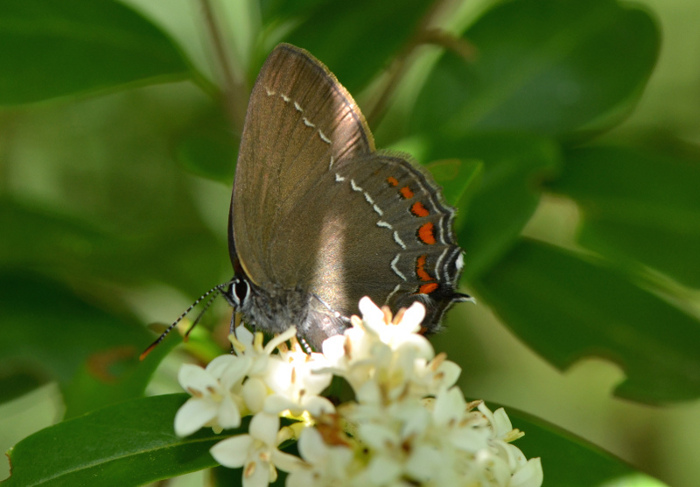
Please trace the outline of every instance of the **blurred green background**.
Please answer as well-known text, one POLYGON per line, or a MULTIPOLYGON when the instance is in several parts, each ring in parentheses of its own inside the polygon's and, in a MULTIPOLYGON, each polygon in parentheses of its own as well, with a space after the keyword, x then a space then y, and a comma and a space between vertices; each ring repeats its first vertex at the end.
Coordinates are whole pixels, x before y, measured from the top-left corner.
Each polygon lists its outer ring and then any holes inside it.
MULTIPOLYGON (((434 345, 463 367, 462 387, 466 395, 523 410, 573 432, 673 486, 695 486, 700 475, 695 439, 700 435, 700 255, 700 3, 693 0, 645 0, 637 3, 538 1, 505 2, 499 11, 492 1, 440 2, 438 12, 427 2, 231 1, 211 1, 232 80, 215 49, 204 2, 192 0, 125 0, 142 18, 113 1, 0 1, 0 121, 0 297, 0 448, 4 452, 24 437, 56 422, 134 396, 179 391, 175 378, 180 362, 210 359, 227 331, 230 309, 218 302, 188 343, 160 361, 180 340, 174 336, 143 366, 135 358, 154 338, 145 325, 170 322, 204 291, 232 276, 227 247, 227 216, 241 121, 249 86, 267 52, 282 39, 303 46, 328 65, 361 104, 379 146, 406 150, 431 169, 459 210, 458 236, 466 251, 465 290, 477 296, 478 305, 458 305, 449 314, 447 331, 433 338, 434 345), (410 51, 410 63, 396 67, 427 17, 446 29, 425 37, 435 44, 410 51), (389 65, 402 80, 390 99, 381 97, 391 76, 376 76, 389 65), (435 43, 454 48, 445 56, 435 43)), ((197 486, 203 474, 197 472, 177 481, 197 486)), ((1 464, 0 479, 10 474, 8 464, 1 464)))

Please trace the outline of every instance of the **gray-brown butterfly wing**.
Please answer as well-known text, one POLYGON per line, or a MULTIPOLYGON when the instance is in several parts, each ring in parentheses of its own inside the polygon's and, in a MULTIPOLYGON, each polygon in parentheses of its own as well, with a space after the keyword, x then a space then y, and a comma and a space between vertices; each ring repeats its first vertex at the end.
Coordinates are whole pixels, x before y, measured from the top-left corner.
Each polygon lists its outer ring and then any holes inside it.
MULTIPOLYGON (((304 50, 282 43, 273 50, 261 70, 251 94, 240 148, 232 197, 231 220, 233 240, 238 257, 249 278, 256 284, 264 286, 271 281, 290 286, 297 285, 296 277, 289 274, 280 258, 268 258, 273 233, 281 225, 293 225, 298 202, 315 186, 331 165, 341 160, 368 153, 374 149, 372 137, 356 104, 350 95, 324 66, 304 50)), ((297 236, 300 240, 287 243, 301 250, 317 243, 318 237, 316 228, 300 228, 297 236)), ((232 260, 236 256, 231 245, 232 260)))
MULTIPOLYGON (((422 325, 433 332, 444 312, 453 301, 465 298, 455 290, 462 265, 462 252, 455 242, 452 230, 454 210, 444 203, 435 184, 429 176, 413 166, 403 156, 373 153, 360 158, 341 161, 320 178, 317 185, 298 201, 298 206, 289 217, 293 224, 277 226, 267 257, 286 264, 275 270, 278 279, 303 279, 303 287, 323 304, 311 305, 318 317, 330 309, 346 317, 358 313, 357 304, 361 297, 368 296, 378 305, 388 304, 394 312, 418 300, 426 305, 427 313, 422 325), (313 244, 303 247, 288 244, 309 238, 299 233, 313 228, 313 244)), ((312 334, 317 330, 309 329, 306 334, 312 334)))

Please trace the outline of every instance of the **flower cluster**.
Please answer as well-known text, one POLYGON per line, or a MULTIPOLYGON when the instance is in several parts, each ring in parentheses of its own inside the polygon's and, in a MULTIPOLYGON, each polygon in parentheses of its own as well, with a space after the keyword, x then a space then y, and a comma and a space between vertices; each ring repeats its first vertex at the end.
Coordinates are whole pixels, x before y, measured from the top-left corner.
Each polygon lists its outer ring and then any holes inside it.
POLYGON ((542 484, 543 475, 539 458, 528 460, 511 442, 523 435, 512 426, 503 408, 492 413, 481 401, 467 403, 456 384, 461 369, 442 354, 436 355, 430 343, 418 332, 426 310, 419 302, 392 317, 388 310, 379 308, 366 297, 359 302, 363 318, 352 317, 352 328, 323 342, 323 353, 304 353, 294 338, 297 331, 293 328, 264 345, 261 333, 253 335, 242 326, 232 338, 235 354, 218 357, 205 368, 184 364, 179 375, 180 383, 192 396, 175 415, 175 433, 185 436, 206 425, 217 431, 240 426, 242 417, 253 415, 247 433, 227 438, 210 449, 214 458, 225 467, 243 467, 243 486, 265 486, 277 479, 277 468, 287 472, 286 486, 485 486, 536 487, 542 484), (354 400, 336 406, 320 395, 329 385, 334 375, 343 378, 352 388, 354 400), (297 440, 300 457, 283 452, 278 446, 289 440, 297 440), (299 421, 280 429, 280 416, 299 421))

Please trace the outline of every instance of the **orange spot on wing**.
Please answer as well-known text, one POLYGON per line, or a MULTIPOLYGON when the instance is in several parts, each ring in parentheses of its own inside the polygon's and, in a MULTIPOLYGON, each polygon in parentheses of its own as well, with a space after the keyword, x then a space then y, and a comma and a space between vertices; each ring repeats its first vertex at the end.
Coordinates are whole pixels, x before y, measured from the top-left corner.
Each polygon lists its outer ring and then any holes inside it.
POLYGON ((422 294, 429 294, 435 291, 438 287, 438 283, 433 282, 433 283, 424 284, 420 286, 419 291, 422 294))
POLYGON ((421 241, 426 244, 431 245, 437 243, 434 234, 434 224, 431 222, 429 222, 424 224, 419 228, 418 232, 418 236, 421 241))
POLYGON ((414 192, 407 186, 405 186, 400 189, 401 196, 405 199, 409 199, 413 197, 414 196, 414 192))
POLYGON ((425 270, 425 266, 427 259, 427 255, 420 255, 416 260, 416 273, 420 280, 425 281, 430 281, 434 278, 425 270))
POLYGON ((411 207, 411 213, 419 217, 425 217, 429 215, 429 210, 419 201, 414 203, 411 207))
POLYGON ((388 177, 387 180, 388 184, 395 187, 396 186, 398 186, 398 181, 396 178, 392 177, 388 177))

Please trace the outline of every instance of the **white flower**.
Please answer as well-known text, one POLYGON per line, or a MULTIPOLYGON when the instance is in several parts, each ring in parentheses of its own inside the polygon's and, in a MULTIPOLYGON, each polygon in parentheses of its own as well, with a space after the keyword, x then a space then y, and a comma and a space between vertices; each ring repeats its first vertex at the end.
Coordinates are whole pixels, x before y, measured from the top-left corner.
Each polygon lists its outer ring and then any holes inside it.
POLYGON ((348 419, 357 424, 357 437, 369 451, 370 461, 366 470, 357 476, 360 483, 384 485, 396 482, 401 478, 415 478, 411 473, 411 462, 415 462, 411 455, 420 441, 425 431, 430 425, 430 415, 417 399, 395 402, 385 407, 374 404, 359 404, 354 408, 346 411, 348 419))
POLYGON ((229 337, 235 353, 237 355, 243 354, 254 346, 255 335, 244 326, 239 324, 234 330, 233 335, 229 337))
POLYGON ((353 316, 351 320, 352 326, 343 335, 330 338, 323 343, 323 352, 331 365, 329 370, 346 379, 358 396, 366 392, 374 384, 380 388, 376 390, 385 402, 395 400, 399 397, 408 395, 421 398, 453 386, 462 370, 455 364, 445 359, 444 353, 436 357, 430 342, 423 336, 416 333, 425 314, 425 307, 419 302, 414 302, 410 308, 399 313, 393 318, 386 308, 380 309, 368 297, 360 300, 360 308, 363 314, 362 320, 353 316))
POLYGON ((440 436, 456 448, 469 453, 475 453, 488 447, 488 441, 492 433, 487 420, 481 413, 469 411, 469 406, 466 402, 461 391, 455 387, 441 393, 436 397, 432 414, 432 422, 439 432, 440 436))
POLYGON ((307 354, 300 349, 294 350, 283 350, 270 361, 265 383, 274 393, 266 398, 264 408, 266 412, 276 414, 288 409, 293 416, 301 416, 305 411, 314 416, 334 412, 334 406, 329 400, 319 395, 330 383, 333 375, 327 371, 328 363, 322 354, 316 353, 307 354))
POLYGON ((410 377, 412 392, 420 396, 435 395, 442 390, 448 389, 456 383, 461 373, 461 368, 455 363, 446 359, 445 353, 440 353, 428 362, 421 359, 415 360, 413 372, 410 377))
POLYGON ((322 437, 316 428, 309 427, 302 430, 298 443, 299 452, 304 460, 304 464, 290 473, 287 478, 286 487, 302 487, 334 485, 338 486, 347 485, 347 479, 352 475, 351 466, 354 456, 354 450, 346 445, 329 446, 324 442, 322 437))
POLYGON ((237 355, 228 354, 217 357, 204 368, 190 364, 184 364, 180 369, 178 378, 182 387, 193 396, 178 411, 175 418, 175 432, 180 436, 186 436, 205 426, 211 426, 216 433, 223 429, 239 427, 241 420, 241 416, 262 410, 265 398, 271 393, 264 380, 268 373, 270 356, 276 345, 295 335, 294 328, 274 339, 266 347, 262 347, 262 334, 254 335, 240 325, 230 338, 237 355))
POLYGON ((211 426, 215 430, 239 427, 241 420, 241 410, 244 406, 237 393, 250 366, 250 360, 231 355, 223 355, 216 358, 205 368, 190 364, 184 364, 179 371, 178 379, 182 387, 193 396, 178 410, 175 419, 175 432, 180 436, 186 436, 205 426, 211 426))
POLYGON ((427 356, 432 357, 433 353, 432 346, 423 336, 418 334, 421 324, 426 312, 423 304, 417 301, 402 313, 398 313, 392 323, 391 314, 378 307, 367 297, 363 297, 359 303, 359 308, 363 316, 363 321, 367 330, 371 331, 378 336, 379 340, 396 350, 407 344, 414 346, 419 349, 427 356))
POLYGON ((359 302, 363 317, 352 316, 350 329, 323 342, 323 353, 305 354, 294 338, 296 330, 292 328, 263 345, 263 336, 240 327, 231 339, 236 355, 219 356, 205 369, 191 365, 182 367, 179 381, 193 396, 176 415, 176 432, 184 436, 207 424, 217 430, 240 425, 241 415, 254 414, 247 433, 222 440, 210 450, 215 459, 228 468, 243 467, 243 486, 262 487, 277 479, 277 468, 288 471, 287 487, 397 486, 448 487, 541 487, 543 477, 540 459, 528 459, 512 442, 521 436, 502 408, 492 412, 480 400, 468 404, 459 388, 454 386, 462 370, 442 354, 436 355, 429 341, 418 333, 426 311, 420 301, 392 316, 387 307, 379 308, 366 297, 359 302), (335 406, 321 394, 332 381, 332 374, 345 378, 354 392, 354 401, 335 406), (300 458, 280 451, 277 447, 285 440, 298 438, 300 458), (279 416, 291 416, 303 420, 280 430, 279 416))
POLYGON ((277 365, 281 360, 279 355, 272 355, 277 347, 296 335, 296 330, 293 326, 285 332, 272 339, 263 347, 263 333, 252 334, 243 327, 239 327, 240 331, 237 331, 236 336, 230 338, 234 348, 240 356, 247 357, 251 362, 246 380, 241 389, 241 395, 250 412, 254 414, 262 411, 269 396, 274 392, 272 388, 274 373, 277 365))
POLYGON ((219 442, 210 449, 210 453, 221 465, 231 468, 243 467, 243 487, 263 487, 276 480, 277 476, 276 467, 288 472, 293 471, 301 466, 301 461, 298 457, 283 452, 278 449, 279 416, 264 413, 258 413, 252 419, 249 428, 249 434, 238 435, 219 442))
MULTIPOLYGON (((535 458, 528 461, 520 449, 509 443, 523 436, 522 432, 513 428, 511 423, 504 409, 500 408, 492 413, 482 401, 478 406, 478 410, 488 421, 492 436, 489 441, 492 462, 499 464, 501 475, 508 479, 508 487, 539 487, 543 480, 543 473, 540 458, 535 458), (498 463, 493 459, 498 458, 498 463)), ((498 473, 498 468, 493 470, 498 473)))

